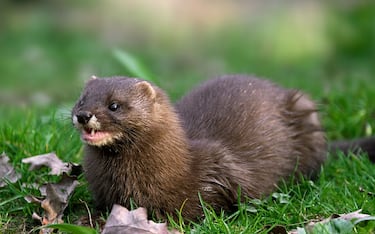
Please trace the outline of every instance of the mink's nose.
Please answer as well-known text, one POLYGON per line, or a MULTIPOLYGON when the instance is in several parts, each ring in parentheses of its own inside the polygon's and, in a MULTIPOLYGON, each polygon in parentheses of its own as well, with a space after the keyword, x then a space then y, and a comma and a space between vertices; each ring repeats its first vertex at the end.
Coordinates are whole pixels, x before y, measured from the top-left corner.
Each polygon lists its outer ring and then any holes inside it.
POLYGON ((81 111, 83 112, 80 112, 76 115, 77 119, 77 121, 81 124, 87 124, 91 118, 93 116, 91 112, 85 111, 81 111))

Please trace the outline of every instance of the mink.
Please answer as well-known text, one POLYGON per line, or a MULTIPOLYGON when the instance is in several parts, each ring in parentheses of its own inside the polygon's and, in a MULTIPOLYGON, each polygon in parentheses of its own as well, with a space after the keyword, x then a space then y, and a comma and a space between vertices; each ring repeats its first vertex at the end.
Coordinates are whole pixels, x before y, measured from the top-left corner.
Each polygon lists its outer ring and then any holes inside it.
POLYGON ((267 80, 243 75, 225 75, 207 81, 190 92, 174 105, 163 90, 150 82, 141 79, 124 77, 92 78, 87 83, 72 111, 72 122, 79 131, 85 146, 83 165, 85 176, 99 210, 111 209, 114 203, 130 208, 132 203, 146 208, 158 218, 163 219, 168 215, 175 217, 178 212, 186 219, 193 220, 201 218, 203 214, 202 205, 207 204, 216 211, 232 211, 238 203, 246 199, 261 198, 274 192, 280 182, 294 176, 315 177, 327 157, 327 141, 318 116, 316 104, 305 94, 296 90, 282 88, 267 80))

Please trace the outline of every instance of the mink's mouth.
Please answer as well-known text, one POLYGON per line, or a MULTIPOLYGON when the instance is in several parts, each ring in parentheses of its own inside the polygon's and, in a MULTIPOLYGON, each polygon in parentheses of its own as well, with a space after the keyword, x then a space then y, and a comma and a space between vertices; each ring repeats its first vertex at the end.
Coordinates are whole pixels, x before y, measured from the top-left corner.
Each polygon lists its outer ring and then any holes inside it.
POLYGON ((92 128, 88 128, 86 127, 82 129, 81 134, 81 139, 89 145, 102 146, 106 145, 112 142, 113 140, 112 134, 110 132, 99 130, 92 128))
POLYGON ((83 132, 86 134, 93 135, 91 136, 95 135, 96 132, 98 132, 98 130, 91 128, 85 127, 84 129, 83 127, 83 132))

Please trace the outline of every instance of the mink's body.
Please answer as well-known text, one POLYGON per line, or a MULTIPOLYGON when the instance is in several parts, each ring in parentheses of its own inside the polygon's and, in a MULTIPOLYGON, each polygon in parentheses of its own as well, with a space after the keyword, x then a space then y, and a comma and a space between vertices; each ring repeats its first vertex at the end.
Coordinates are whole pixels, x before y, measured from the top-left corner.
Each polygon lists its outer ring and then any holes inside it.
POLYGON ((73 123, 81 132, 81 137, 85 143, 84 168, 86 177, 98 207, 102 209, 109 209, 116 203, 129 207, 131 200, 162 218, 167 214, 175 214, 176 210, 181 210, 184 217, 193 220, 202 215, 198 194, 209 204, 217 210, 229 210, 238 202, 239 190, 242 197, 257 198, 270 194, 281 180, 286 179, 295 173, 311 176, 317 173, 326 158, 326 141, 318 117, 315 104, 305 95, 294 90, 283 89, 268 81, 240 75, 227 75, 208 81, 185 96, 174 107, 162 90, 148 82, 137 79, 123 77, 92 79, 88 82, 72 113, 73 123))

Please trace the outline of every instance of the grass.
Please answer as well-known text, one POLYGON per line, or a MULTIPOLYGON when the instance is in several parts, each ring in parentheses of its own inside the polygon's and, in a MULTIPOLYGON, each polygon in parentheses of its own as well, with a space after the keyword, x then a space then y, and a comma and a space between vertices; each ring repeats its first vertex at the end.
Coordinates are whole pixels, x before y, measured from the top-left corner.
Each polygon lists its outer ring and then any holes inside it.
MULTIPOLYGON (((288 230, 303 226, 310 221, 319 218, 328 217, 333 214, 352 212, 362 208, 364 213, 375 215, 375 197, 366 192, 375 192, 375 165, 371 164, 364 154, 362 157, 348 156, 342 156, 336 159, 329 159, 316 181, 304 180, 297 184, 283 183, 276 192, 285 195, 283 200, 273 196, 239 205, 239 210, 233 214, 215 214, 208 209, 205 211, 207 217, 203 222, 194 224, 171 224, 176 228, 182 230, 186 233, 252 233, 267 232, 268 228, 278 225, 284 226, 288 230)), ((23 197, 30 194, 39 195, 37 190, 22 185, 35 183, 40 184, 56 180, 56 176, 49 176, 47 170, 41 170, 33 172, 28 171, 28 167, 20 162, 22 158, 53 151, 63 160, 67 161, 80 162, 82 149, 79 137, 71 126, 68 107, 58 108, 19 110, 9 111, 6 120, 2 121, 0 130, 1 150, 7 153, 16 169, 22 176, 21 180, 0 190, 1 203, 0 208, 0 232, 11 233, 17 233, 23 230, 30 230, 40 224, 30 219, 33 212, 41 213, 41 208, 33 204, 27 204, 23 197)), ((352 94, 335 93, 324 97, 324 102, 321 106, 324 124, 328 130, 330 138, 354 137, 366 134, 366 126, 375 126, 373 116, 375 107, 370 104, 375 96, 371 90, 365 92, 364 86, 359 85, 352 88, 352 94)), ((72 224, 87 212, 81 200, 87 202, 92 210, 92 201, 85 182, 81 177, 81 184, 75 192, 65 213, 65 221, 72 224)), ((356 225, 355 233, 375 232, 375 222, 371 221, 364 225, 356 225)))
MULTIPOLYGON (((5 28, 0 39, 0 70, 2 75, 0 89, 0 152, 5 152, 18 172, 22 174, 21 180, 4 188, 0 188, 0 233, 14 233, 27 232, 41 224, 31 219, 32 212, 41 213, 41 208, 24 200, 25 195, 39 195, 38 191, 27 184, 56 181, 59 177, 48 175, 48 170, 29 171, 28 166, 21 163, 22 158, 54 151, 64 161, 81 162, 82 145, 70 122, 70 110, 86 77, 90 75, 107 76, 122 74, 148 76, 169 93, 172 100, 176 100, 199 82, 211 76, 227 73, 246 73, 269 78, 284 86, 303 90, 317 101, 321 110, 321 117, 329 140, 375 135, 375 95, 373 58, 374 41, 368 35, 361 35, 359 46, 370 48, 354 54, 346 46, 348 41, 338 41, 330 55, 305 56, 290 61, 287 54, 278 54, 278 60, 274 60, 270 51, 262 52, 262 38, 256 30, 248 30, 241 26, 229 27, 223 26, 218 30, 200 34, 201 39, 187 36, 180 41, 174 38, 173 30, 166 35, 139 33, 124 42, 112 44, 101 40, 92 32, 63 30, 53 19, 53 12, 41 9, 18 11, 20 26, 15 23, 5 28), (52 100, 48 105, 41 106, 29 101, 35 91, 45 91, 52 100), (125 57, 112 48, 119 48, 129 52, 125 57), (23 19, 33 14, 32 21, 23 19)), ((333 214, 350 212, 360 209, 365 213, 375 215, 375 177, 375 165, 370 163, 364 154, 359 157, 345 156, 328 159, 316 181, 304 180, 297 184, 282 182, 274 195, 239 205, 238 211, 232 214, 216 214, 205 208, 207 218, 201 222, 191 224, 171 223, 171 226, 186 233, 264 233, 278 224, 289 230, 303 226, 311 220, 328 217, 333 214)), ((80 184, 73 195, 64 216, 64 222, 72 224, 87 213, 83 201, 87 202, 90 209, 94 213, 91 196, 84 179, 80 178, 80 184)), ((353 233, 375 233, 375 221, 368 221, 355 226, 353 233)), ((268 30, 282 26, 282 19, 272 21, 267 19, 268 30)), ((357 30, 361 29, 351 18, 354 14, 345 18, 357 30)), ((9 8, 4 14, 17 13, 15 8, 9 8)), ((343 40, 341 34, 335 34, 334 39, 343 40)), ((372 35, 374 27, 364 27, 372 35)), ((278 36, 267 39, 278 43, 278 36)), ((151 24, 143 30, 147 32, 155 25, 151 24)), ((375 15, 366 13, 367 18, 375 15)))

